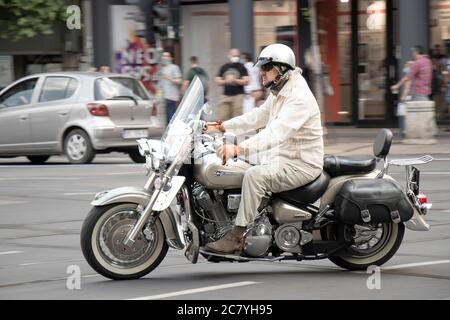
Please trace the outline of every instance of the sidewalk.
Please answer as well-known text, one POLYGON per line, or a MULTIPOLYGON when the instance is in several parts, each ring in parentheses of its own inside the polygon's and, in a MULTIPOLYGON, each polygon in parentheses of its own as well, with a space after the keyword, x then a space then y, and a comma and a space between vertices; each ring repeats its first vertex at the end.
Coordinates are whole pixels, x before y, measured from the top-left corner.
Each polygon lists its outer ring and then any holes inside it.
MULTIPOLYGON (((378 128, 361 128, 351 127, 329 126, 327 128, 328 135, 324 136, 325 150, 325 154, 342 155, 369 155, 373 154, 372 147, 375 138, 380 129, 378 128)), ((394 138, 390 153, 392 155, 405 155, 412 154, 416 155, 429 154, 446 154, 450 155, 450 132, 445 132, 443 127, 441 127, 437 136, 433 137, 438 141, 433 145, 410 145, 402 144, 398 137, 398 129, 391 129, 394 134, 394 138)))

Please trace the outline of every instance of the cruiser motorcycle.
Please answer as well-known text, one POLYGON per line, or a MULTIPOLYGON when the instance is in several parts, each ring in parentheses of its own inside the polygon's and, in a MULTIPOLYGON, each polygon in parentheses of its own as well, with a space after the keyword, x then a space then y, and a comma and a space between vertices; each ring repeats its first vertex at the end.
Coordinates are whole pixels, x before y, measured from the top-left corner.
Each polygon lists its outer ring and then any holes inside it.
POLYGON ((147 180, 143 187, 124 187, 98 193, 92 202, 93 207, 86 217, 81 230, 81 245, 84 256, 92 268, 104 276, 116 280, 139 278, 151 272, 162 262, 169 248, 183 250, 187 259, 195 265, 200 254, 210 262, 230 262, 305 260, 328 259, 340 267, 351 270, 364 270, 373 265, 382 265, 396 253, 403 239, 405 227, 417 231, 428 231, 430 227, 423 218, 431 207, 424 195, 419 193, 419 171, 415 166, 433 161, 429 155, 414 159, 387 160, 392 140, 392 132, 382 129, 375 139, 373 147, 374 155, 363 158, 325 156, 323 172, 317 179, 300 188, 277 194, 268 195, 259 208, 256 220, 248 226, 244 236, 244 249, 240 255, 210 253, 202 248, 209 242, 216 241, 232 228, 241 199, 241 186, 245 171, 253 165, 242 158, 229 159, 225 165, 216 155, 217 146, 226 142, 223 137, 204 134, 205 122, 200 120, 202 112, 209 112, 209 106, 203 103, 203 86, 197 77, 191 84, 182 101, 160 141, 143 139, 138 140, 140 152, 146 159, 147 180), (390 165, 405 167, 406 186, 402 187, 387 173, 390 165))

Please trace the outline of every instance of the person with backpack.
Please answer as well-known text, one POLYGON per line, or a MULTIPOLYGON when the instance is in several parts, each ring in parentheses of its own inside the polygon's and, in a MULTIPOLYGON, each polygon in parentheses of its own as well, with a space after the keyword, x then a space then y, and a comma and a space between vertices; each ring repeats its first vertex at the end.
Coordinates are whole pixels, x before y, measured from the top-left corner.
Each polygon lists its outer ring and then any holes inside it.
POLYGON ((204 69, 199 66, 198 61, 198 57, 194 56, 191 56, 190 59, 191 67, 186 74, 184 82, 183 83, 182 90, 183 94, 187 89, 194 78, 196 76, 198 76, 204 88, 204 93, 206 98, 207 95, 209 78, 207 73, 204 69))

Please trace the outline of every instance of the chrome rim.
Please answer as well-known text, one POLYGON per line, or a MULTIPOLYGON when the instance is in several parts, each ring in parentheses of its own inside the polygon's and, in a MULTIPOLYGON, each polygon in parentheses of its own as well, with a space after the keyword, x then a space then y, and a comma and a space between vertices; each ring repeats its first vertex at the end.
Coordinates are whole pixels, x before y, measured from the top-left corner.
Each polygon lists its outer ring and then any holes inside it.
POLYGON ((67 143, 67 152, 70 157, 71 158, 75 160, 79 160, 83 158, 85 155, 87 151, 87 142, 85 138, 82 135, 78 134, 73 134, 69 139, 67 143))
POLYGON ((391 224, 379 223, 380 224, 368 225, 355 225, 354 227, 355 233, 354 237, 355 244, 350 247, 352 254, 356 257, 362 258, 374 255, 384 248, 386 244, 389 240, 392 230, 391 224))
POLYGON ((138 218, 136 211, 128 211, 120 211, 114 214, 106 220, 100 229, 98 237, 98 245, 101 254, 105 260, 110 264, 120 268, 130 268, 141 265, 149 259, 155 251, 158 237, 158 232, 154 226, 145 228, 145 235, 140 233, 133 246, 129 247, 123 243, 124 238, 135 224, 138 218))

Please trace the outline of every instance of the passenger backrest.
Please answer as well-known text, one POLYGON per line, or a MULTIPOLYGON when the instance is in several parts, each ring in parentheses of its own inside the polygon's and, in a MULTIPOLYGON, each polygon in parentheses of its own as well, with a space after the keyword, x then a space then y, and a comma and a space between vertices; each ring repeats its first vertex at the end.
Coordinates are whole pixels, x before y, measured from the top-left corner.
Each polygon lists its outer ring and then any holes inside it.
POLYGON ((373 152, 376 158, 384 158, 389 154, 390 148, 392 143, 393 135, 392 131, 388 129, 381 129, 374 141, 373 148, 373 152))

